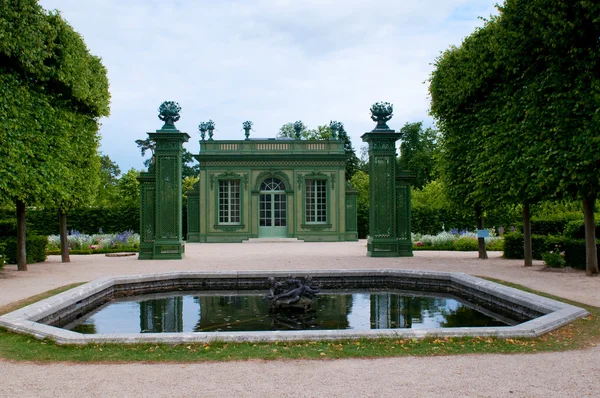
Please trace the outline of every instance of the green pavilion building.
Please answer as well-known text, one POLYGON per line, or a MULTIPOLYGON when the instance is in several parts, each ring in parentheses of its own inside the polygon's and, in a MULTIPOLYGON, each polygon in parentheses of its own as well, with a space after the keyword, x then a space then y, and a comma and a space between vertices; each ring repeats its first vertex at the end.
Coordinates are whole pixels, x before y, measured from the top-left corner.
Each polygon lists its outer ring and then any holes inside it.
MULTIPOLYGON (((346 154, 344 148, 345 132, 341 123, 330 122, 331 139, 323 140, 301 140, 302 122, 294 122, 295 138, 249 138, 252 122, 244 122, 245 140, 214 140, 213 135, 215 125, 212 121, 200 124, 200 151, 195 157, 200 163, 199 180, 187 194, 187 232, 182 229, 182 165, 183 145, 191 137, 175 127, 181 108, 175 101, 166 101, 159 107, 159 119, 165 122, 161 129, 148 133, 149 139, 155 144, 153 164, 148 171, 140 173, 140 242, 139 259, 182 259, 185 252, 185 237, 188 242, 239 242, 252 239, 291 239, 328 242, 357 240, 357 193, 345 179, 346 154)), ((369 146, 369 235, 367 241, 367 255, 374 257, 393 257, 412 256, 410 225, 410 174, 396 172, 395 142, 402 136, 387 126, 393 111, 392 104, 380 102, 371 107, 371 119, 377 123, 376 128, 361 137, 369 146)))
POLYGON ((306 241, 357 241, 357 192, 345 181, 345 162, 344 141, 336 139, 325 140, 277 139, 248 139, 248 127, 246 140, 213 140, 210 128, 208 141, 204 139, 203 129, 199 154, 195 156, 200 165, 199 181, 188 194, 188 220, 187 242, 238 242, 254 238, 294 238, 306 241))

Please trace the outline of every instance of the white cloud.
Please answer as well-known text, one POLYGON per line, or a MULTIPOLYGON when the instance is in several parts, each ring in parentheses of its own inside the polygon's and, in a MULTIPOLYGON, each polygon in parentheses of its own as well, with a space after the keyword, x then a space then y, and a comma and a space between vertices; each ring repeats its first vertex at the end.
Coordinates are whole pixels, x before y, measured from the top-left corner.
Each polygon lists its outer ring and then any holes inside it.
POLYGON ((142 160, 133 141, 162 126, 155 111, 163 100, 177 100, 183 108, 177 127, 193 136, 187 148, 194 153, 198 151, 197 123, 211 119, 217 123, 216 139, 242 139, 241 123, 247 119, 255 122, 253 136, 274 137, 283 123, 303 120, 310 128, 336 119, 345 123, 356 149, 360 146, 360 134, 373 128, 369 115, 369 106, 378 100, 394 103, 395 113, 390 125, 399 129, 405 122, 426 120, 429 103, 425 81, 432 69, 431 64, 439 52, 456 43, 483 23, 476 18, 495 12, 493 0, 486 4, 480 0, 367 1, 363 0, 221 0, 206 1, 176 0, 166 1, 144 0, 41 0, 39 4, 48 9, 59 9, 66 20, 83 36, 92 53, 101 57, 108 70, 112 98, 111 116, 102 121, 102 150, 120 165, 123 170, 142 167, 142 160))

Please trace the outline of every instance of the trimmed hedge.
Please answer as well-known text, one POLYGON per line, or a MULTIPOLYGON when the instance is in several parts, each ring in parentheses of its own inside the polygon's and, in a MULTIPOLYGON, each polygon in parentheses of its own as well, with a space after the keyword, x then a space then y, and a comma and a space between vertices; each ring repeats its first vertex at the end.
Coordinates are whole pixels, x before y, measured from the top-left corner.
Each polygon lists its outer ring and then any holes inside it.
MULTIPOLYGON (((564 213, 552 217, 540 218, 532 218, 531 225, 532 235, 563 235, 568 224, 574 221, 579 221, 583 222, 583 213, 564 213)), ((519 223, 515 224, 517 230, 523 233, 523 223, 521 219, 519 223)))
MULTIPOLYGON (((571 221, 566 224, 563 235, 570 238, 579 239, 585 239, 585 229, 584 220, 574 220, 576 221, 571 221)), ((597 238, 600 238, 600 220, 596 220, 596 224, 595 233, 597 238)))
POLYGON ((5 237, 16 236, 17 227, 16 226, 16 219, 0 219, 0 237, 5 237))
MULTIPOLYGON (((26 239, 27 263, 31 263, 42 262, 46 260, 46 248, 48 240, 46 236, 28 236, 26 239)), ((9 238, 5 238, 0 241, 0 245, 4 245, 4 256, 6 263, 16 264, 17 239, 13 237, 9 238)))
MULTIPOLYGON (((70 230, 74 229, 82 233, 91 234, 98 233, 101 227, 104 233, 116 233, 129 230, 139 233, 139 206, 133 205, 131 206, 105 207, 92 207, 75 209, 67 212, 67 229, 70 230)), ((26 217, 28 234, 37 235, 54 235, 59 234, 58 214, 56 209, 27 209, 26 217)), ((4 214, 0 214, 0 218, 14 217, 14 212, 4 212, 4 214)))
POLYGON ((0 241, 0 270, 1 272, 4 267, 6 258, 5 255, 5 243, 2 241, 0 241))
MULTIPOLYGON (((562 236, 552 236, 532 235, 532 249, 533 259, 542 260, 542 253, 552 251, 558 246, 559 250, 565 252, 566 265, 570 267, 582 269, 586 269, 586 255, 585 240, 581 239, 575 239, 562 236)), ((524 259, 524 239, 523 234, 517 233, 508 233, 504 235, 504 257, 511 259, 524 259)), ((600 239, 597 242, 597 254, 600 258, 600 239)))

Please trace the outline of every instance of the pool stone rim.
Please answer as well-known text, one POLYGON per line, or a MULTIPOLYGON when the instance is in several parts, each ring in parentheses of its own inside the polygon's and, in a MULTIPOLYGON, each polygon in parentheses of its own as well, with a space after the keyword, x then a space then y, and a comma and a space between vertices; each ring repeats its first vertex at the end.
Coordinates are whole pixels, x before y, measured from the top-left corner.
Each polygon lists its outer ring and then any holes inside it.
POLYGON ((507 338, 534 338, 563 326, 578 318, 590 315, 587 311, 581 308, 462 273, 387 269, 367 270, 314 270, 205 272, 189 271, 133 275, 101 278, 30 305, 0 317, 0 326, 12 331, 30 335, 39 339, 49 338, 59 344, 119 343, 124 344, 153 343, 177 344, 184 343, 208 343, 213 341, 258 342, 384 338, 464 337, 471 336, 507 338), (315 282, 332 281, 352 281, 358 279, 382 281, 394 287, 403 288, 410 286, 420 288, 469 289, 492 301, 525 309, 542 315, 534 319, 512 326, 413 329, 335 330, 271 331, 265 332, 226 332, 137 333, 125 334, 83 334, 47 325, 38 321, 50 319, 61 311, 75 311, 89 299, 118 291, 127 292, 142 286, 163 286, 164 290, 182 283, 208 286, 208 290, 220 288, 235 281, 236 286, 230 288, 243 290, 258 286, 267 288, 267 277, 272 276, 283 279, 292 275, 300 278, 311 276, 315 282))

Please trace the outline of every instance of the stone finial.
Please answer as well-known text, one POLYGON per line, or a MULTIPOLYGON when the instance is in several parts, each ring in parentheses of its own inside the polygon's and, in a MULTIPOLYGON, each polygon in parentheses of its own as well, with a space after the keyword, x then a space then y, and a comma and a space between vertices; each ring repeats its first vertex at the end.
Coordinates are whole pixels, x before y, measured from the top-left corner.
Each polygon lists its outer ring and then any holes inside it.
POLYGON ((215 128, 215 124, 212 120, 208 120, 210 121, 206 122, 206 127, 208 131, 208 139, 209 141, 213 140, 213 133, 215 128))
POLYGON ((329 127, 332 133, 332 139, 336 140, 337 138, 338 140, 338 134, 341 139, 341 133, 343 130, 343 125, 341 122, 335 121, 330 121, 329 127))
POLYGON ((244 122, 243 123, 243 129, 245 132, 245 139, 248 140, 249 140, 250 130, 252 129, 253 123, 252 121, 246 121, 244 122))
POLYGON ((387 102, 379 102, 372 105, 370 109, 371 113, 371 119, 377 123, 377 124, 374 130, 391 130, 387 124, 387 122, 392 118, 393 114, 393 105, 387 102))
POLYGON ((205 122, 201 122, 198 127, 198 128, 200 132, 201 140, 203 141, 205 140, 207 129, 208 131, 207 125, 205 122))
POLYGON ((165 122, 161 129, 162 130, 177 130, 174 124, 176 122, 180 119, 179 113, 181 109, 180 105, 174 101, 164 101, 160 106, 158 110, 159 112, 158 118, 165 122))
POLYGON ((295 137, 296 139, 300 139, 301 137, 301 132, 305 127, 302 121, 297 121, 293 123, 293 128, 295 132, 295 137))

